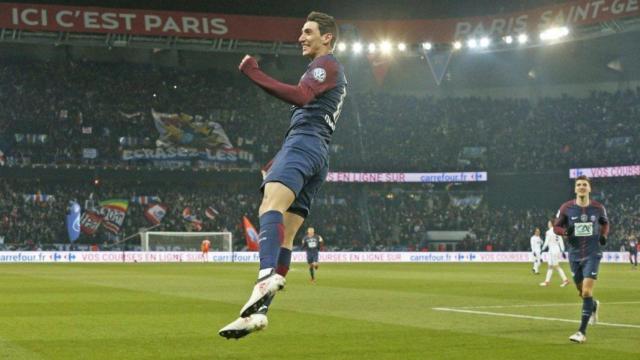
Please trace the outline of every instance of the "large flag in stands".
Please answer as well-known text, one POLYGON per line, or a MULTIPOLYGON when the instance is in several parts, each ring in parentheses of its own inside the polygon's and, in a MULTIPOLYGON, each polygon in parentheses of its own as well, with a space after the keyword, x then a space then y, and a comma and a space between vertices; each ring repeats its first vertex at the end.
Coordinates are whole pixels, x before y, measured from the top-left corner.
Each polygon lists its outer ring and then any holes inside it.
POLYGON ((80 222, 81 212, 80 205, 75 201, 70 201, 69 204, 66 220, 68 234, 70 242, 73 242, 77 240, 80 234, 81 228, 80 222))
POLYGON ((50 202, 55 200, 55 198, 53 195, 49 195, 42 193, 39 191, 33 194, 24 194, 23 197, 26 203, 27 202, 36 202, 34 203, 43 202, 50 202))
POLYGON ((124 222, 129 203, 128 199, 111 199, 103 201, 99 202, 100 208, 100 214, 103 219, 103 224, 106 229, 112 233, 117 234, 120 230, 124 222))
POLYGON ((193 213, 190 207, 185 207, 183 210, 182 214, 184 219, 186 223, 186 227, 188 231, 202 231, 203 226, 203 222, 194 214, 193 213))
POLYGON ((140 195, 136 196, 132 196, 131 199, 131 203, 139 204, 142 205, 146 205, 154 203, 159 203, 161 200, 159 196, 154 195, 148 196, 150 195, 140 195))
POLYGON ((209 206, 205 211, 205 216, 210 219, 213 220, 214 220, 217 215, 219 215, 219 213, 213 206, 209 206))
POLYGON ((168 207, 163 204, 153 204, 148 206, 144 213, 144 217, 153 225, 157 225, 161 223, 162 219, 165 217, 168 207))
POLYGON ((92 235, 96 233, 102 222, 102 217, 97 213, 92 210, 86 210, 82 215, 80 222, 80 226, 81 232, 88 235, 92 235))
POLYGON ((259 236, 254 227, 246 216, 243 216, 243 222, 245 233, 246 242, 247 250, 252 251, 259 251, 259 236))

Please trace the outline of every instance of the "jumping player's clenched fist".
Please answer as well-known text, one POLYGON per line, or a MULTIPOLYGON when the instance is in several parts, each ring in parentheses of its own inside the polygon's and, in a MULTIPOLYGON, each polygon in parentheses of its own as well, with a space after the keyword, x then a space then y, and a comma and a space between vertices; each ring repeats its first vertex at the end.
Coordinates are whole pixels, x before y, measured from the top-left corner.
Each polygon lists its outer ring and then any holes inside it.
POLYGON ((240 64, 239 65, 238 69, 242 72, 250 68, 258 68, 258 64, 255 58, 247 54, 242 60, 240 64))

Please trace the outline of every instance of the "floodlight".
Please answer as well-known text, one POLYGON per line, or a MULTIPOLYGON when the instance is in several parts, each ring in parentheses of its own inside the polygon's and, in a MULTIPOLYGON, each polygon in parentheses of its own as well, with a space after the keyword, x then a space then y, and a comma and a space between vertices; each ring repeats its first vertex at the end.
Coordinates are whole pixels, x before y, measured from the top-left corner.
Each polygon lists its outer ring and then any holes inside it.
POLYGON ((558 27, 556 28, 550 28, 540 33, 540 39, 544 41, 548 41, 555 40, 562 38, 568 35, 570 30, 566 27, 558 27))
POLYGON ((382 53, 387 54, 391 52, 392 48, 392 47, 391 43, 387 41, 383 41, 380 45, 380 49, 382 53))
POLYGON ((476 39, 469 39, 467 42, 467 46, 472 49, 476 48, 478 45, 478 43, 476 39))
POLYGON ((432 44, 429 42, 425 42, 422 44, 422 48, 425 50, 431 50, 432 48, 432 44))
POLYGON ((520 44, 524 44, 528 42, 528 35, 526 34, 522 34, 518 35, 518 43, 520 44))
POLYGON ((362 51, 363 47, 363 45, 359 42, 355 42, 357 43, 354 43, 352 48, 354 53, 358 54, 359 53, 362 51))

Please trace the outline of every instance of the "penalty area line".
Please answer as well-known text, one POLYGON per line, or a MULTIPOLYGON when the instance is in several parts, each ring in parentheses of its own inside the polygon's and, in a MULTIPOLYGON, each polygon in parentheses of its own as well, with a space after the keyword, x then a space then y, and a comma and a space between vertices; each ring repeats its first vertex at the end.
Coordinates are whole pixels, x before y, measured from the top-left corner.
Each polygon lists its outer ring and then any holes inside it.
MULTIPOLYGON (((437 311, 454 312, 481 315, 504 317, 518 318, 523 319, 537 320, 552 321, 561 322, 576 323, 580 323, 580 321, 576 320, 558 318, 535 316, 515 314, 471 310, 451 308, 444 308, 438 307, 431 309, 437 311)), ((633 328, 640 329, 640 325, 624 324, 608 323, 599 321, 596 326, 605 326, 614 327, 633 328)))

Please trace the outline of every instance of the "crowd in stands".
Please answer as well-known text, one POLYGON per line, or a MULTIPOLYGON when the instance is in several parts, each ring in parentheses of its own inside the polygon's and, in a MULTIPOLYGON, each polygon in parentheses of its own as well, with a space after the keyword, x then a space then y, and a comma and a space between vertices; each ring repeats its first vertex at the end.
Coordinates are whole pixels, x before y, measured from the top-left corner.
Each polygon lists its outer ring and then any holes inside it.
MULTIPOLYGON (((326 241, 326 250, 407 251, 461 250, 476 251, 529 251, 529 237, 537 226, 545 233, 547 222, 558 209, 540 209, 501 207, 491 207, 481 191, 454 191, 426 186, 394 187, 379 185, 351 185, 329 184, 319 193, 305 226, 314 226, 326 241), (428 237, 426 232, 435 230, 467 231, 469 235, 463 240, 441 248, 440 241, 428 237), (479 200, 464 203, 454 202, 456 198, 479 200)), ((68 243, 65 223, 68 201, 75 200, 85 209, 90 207, 87 201, 96 202, 116 198, 129 199, 137 195, 159 196, 159 202, 168 206, 167 214, 156 231, 193 231, 192 224, 184 219, 183 210, 188 207, 196 217, 202 221, 202 231, 231 231, 234 241, 234 249, 241 250, 245 245, 242 217, 246 216, 257 226, 257 212, 260 196, 254 187, 238 184, 221 187, 173 185, 108 184, 97 187, 91 185, 40 183, 10 180, 0 183, 0 245, 12 249, 47 249, 55 244, 68 243), (213 219, 206 217, 204 213, 209 206, 218 212, 213 219), (40 194, 39 201, 24 196, 35 192, 40 194)), ((594 196, 606 205, 613 226, 607 250, 619 250, 630 237, 640 238, 640 211, 635 205, 640 198, 634 183, 626 181, 603 186, 594 196)), ((130 235, 152 225, 142 216, 146 206, 130 201, 123 228, 116 236, 103 228, 94 235, 82 235, 76 244, 96 244, 106 249, 123 247, 115 245, 126 235, 130 235)), ((127 243, 131 246, 140 244, 136 237, 127 243)), ((298 237, 294 245, 301 245, 298 237)))
MULTIPOLYGON (((218 122, 226 132, 233 146, 253 154, 253 164, 235 164, 242 168, 256 168, 270 159, 280 145, 288 124, 288 106, 266 94, 234 71, 211 70, 201 71, 121 63, 61 62, 5 62, 0 67, 0 147, 8 164, 47 164, 150 165, 143 161, 123 160, 122 151, 129 148, 155 148, 158 135, 151 116, 151 110, 170 113, 182 112, 218 122), (85 148, 96 148, 95 156, 83 153, 85 148)), ((611 93, 594 93, 588 98, 544 98, 534 102, 524 99, 454 98, 440 99, 407 95, 350 92, 334 137, 331 162, 333 169, 367 171, 438 171, 449 170, 528 171, 563 170, 577 166, 605 166, 637 163, 640 127, 640 90, 611 93)))
MULTIPOLYGON (((270 160, 278 149, 288 125, 288 106, 264 93, 234 71, 210 70, 202 71, 121 63, 4 61, 0 67, 0 171, 15 165, 161 166, 163 162, 123 160, 123 150, 158 147, 159 134, 151 114, 152 110, 168 113, 186 113, 221 124, 234 147, 253 154, 251 161, 215 167, 219 170, 235 168, 253 170, 270 160), (88 147, 96 151, 87 155, 88 147)), ((493 172, 524 172, 565 171, 571 167, 638 164, 640 139, 640 90, 611 93, 595 92, 587 98, 562 97, 537 99, 443 98, 350 92, 331 145, 331 167, 335 170, 388 172, 482 170, 493 172)), ((434 244, 425 232, 435 230, 466 230, 470 236, 455 245, 458 250, 527 250, 534 227, 545 230, 546 222, 556 209, 524 209, 496 206, 483 197, 482 190, 468 193, 430 187, 402 187, 326 184, 318 196, 308 223, 327 239, 328 250, 434 250, 434 244), (462 206, 451 199, 457 195, 472 201, 462 206)), ((237 183, 222 187, 182 185, 106 184, 100 187, 65 183, 2 181, 0 185, 0 236, 6 248, 42 248, 66 238, 64 216, 69 200, 75 199, 84 207, 85 201, 148 195, 158 196, 170 209, 158 230, 183 231, 187 228, 182 212, 188 206, 203 222, 203 231, 232 231, 237 249, 243 246, 241 220, 245 214, 257 225, 257 208, 260 198, 255 186, 237 183), (52 196, 56 200, 44 201, 25 200, 24 195, 38 192, 52 196), (212 220, 201 215, 207 207, 213 207, 220 213, 212 220)), ((609 249, 618 249, 627 238, 639 235, 640 221, 637 186, 625 182, 620 186, 609 186, 597 196, 609 207, 614 231, 609 249)), ((115 236, 101 230, 94 236, 83 235, 78 243, 115 244, 123 237, 149 225, 139 204, 130 205, 121 234, 115 236)))
POLYGON ((288 122, 286 106, 277 107, 265 100, 266 95, 236 78, 229 72, 212 71, 188 72, 170 68, 154 68, 145 65, 82 63, 46 63, 2 64, 0 72, 0 103, 3 109, 0 115, 0 149, 3 149, 8 163, 29 164, 55 164, 138 165, 132 161, 122 160, 122 150, 129 148, 155 148, 159 136, 151 115, 151 110, 168 113, 188 113, 221 123, 234 145, 255 153, 257 162, 261 162, 273 154, 283 137, 288 122), (84 157, 84 148, 96 148, 96 158, 84 157), (126 116, 137 113, 141 116, 126 116))

